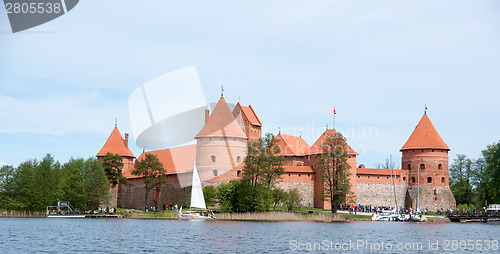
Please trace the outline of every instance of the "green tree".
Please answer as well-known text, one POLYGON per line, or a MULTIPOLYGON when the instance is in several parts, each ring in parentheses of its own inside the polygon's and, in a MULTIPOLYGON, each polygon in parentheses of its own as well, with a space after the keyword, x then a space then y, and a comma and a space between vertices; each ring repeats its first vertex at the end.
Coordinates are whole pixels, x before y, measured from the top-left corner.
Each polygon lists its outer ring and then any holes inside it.
POLYGON ((489 194, 489 183, 490 185, 489 179, 491 179, 491 173, 487 170, 486 166, 486 162, 484 158, 485 157, 481 157, 474 162, 473 180, 475 184, 476 188, 477 198, 475 203, 478 208, 482 208, 487 202, 487 197, 489 194))
POLYGON ((273 206, 274 210, 276 210, 276 206, 284 202, 286 198, 287 193, 281 189, 277 188, 276 188, 272 190, 271 195, 272 193, 272 198, 273 206))
POLYGON ((285 172, 283 165, 285 161, 284 156, 279 155, 280 149, 278 145, 277 146, 278 141, 273 134, 267 133, 265 137, 260 139, 257 141, 249 142, 244 165, 243 178, 248 181, 254 186, 261 184, 266 185, 268 189, 271 189, 276 181, 280 179, 285 172))
POLYGON ((236 186, 235 181, 239 181, 237 180, 233 180, 225 183, 221 183, 216 189, 216 197, 218 200, 219 205, 222 210, 230 212, 233 211, 233 205, 236 201, 236 189, 235 191, 236 186))
POLYGON ((63 198, 64 201, 69 201, 72 206, 77 209, 83 209, 87 207, 87 201, 86 203, 84 184, 84 179, 82 173, 85 166, 85 160, 81 158, 78 159, 72 158, 62 166, 63 178, 62 182, 63 198))
POLYGON ((124 165, 123 160, 123 158, 117 154, 112 154, 108 152, 103 158, 103 159, 102 163, 106 173, 108 179, 112 187, 114 187, 120 183, 123 183, 128 184, 128 182, 126 178, 122 175, 122 170, 124 165))
POLYGON ((347 161, 348 157, 347 151, 348 147, 346 140, 338 131, 334 134, 329 134, 322 146, 322 154, 318 161, 316 168, 319 172, 324 185, 322 192, 323 194, 323 198, 331 203, 331 208, 332 214, 336 214, 338 205, 346 202, 350 194, 350 184, 349 180, 350 172, 349 173, 350 166, 347 161))
POLYGON ((90 158, 85 161, 82 173, 85 198, 87 206, 88 207, 93 210, 97 209, 100 203, 108 198, 109 182, 104 169, 101 163, 95 158, 90 158))
POLYGON ((206 205, 207 206, 214 206, 216 202, 215 200, 216 196, 216 189, 213 185, 209 185, 203 188, 203 193, 206 205))
POLYGON ((145 194, 145 206, 147 206, 147 199, 149 191, 154 188, 161 184, 165 183, 166 173, 165 169, 164 169, 162 164, 159 160, 156 155, 150 154, 146 154, 145 158, 139 161, 136 161, 134 169, 131 173, 138 176, 142 177, 144 182, 145 194))
POLYGON ((296 189, 292 189, 287 192, 286 191, 285 201, 286 202, 284 202, 286 206, 288 211, 292 211, 296 208, 301 206, 300 201, 301 203, 301 198, 299 193, 297 189, 295 188, 296 189))
POLYGON ((35 210, 33 205, 34 201, 33 200, 34 198, 33 193, 35 192, 34 185, 34 180, 35 168, 38 163, 36 160, 30 160, 23 162, 17 167, 13 183, 13 202, 12 209, 25 211, 30 210, 35 210))
POLYGON ((469 204, 473 203, 474 194, 473 190, 474 184, 473 178, 474 174, 474 161, 466 157, 467 156, 459 153, 450 168, 450 187, 455 197, 457 204, 469 204))
POLYGON ((13 190, 14 186, 15 174, 15 168, 9 165, 5 165, 0 168, 0 208, 8 209, 12 209, 14 201, 13 190))
POLYGON ((62 173, 60 164, 48 153, 40 162, 36 163, 35 170, 32 181, 32 190, 31 209, 36 210, 44 210, 48 205, 52 205, 56 203, 62 199, 63 195, 61 183, 62 177, 62 173))
POLYGON ((233 180, 227 183, 222 183, 217 189, 217 196, 221 209, 230 212, 263 211, 269 209, 272 201, 271 191, 262 184, 252 185, 249 181, 242 179, 236 179, 238 180, 233 180))
POLYGON ((483 154, 485 164, 484 171, 484 181, 481 187, 483 189, 484 197, 484 202, 490 204, 496 203, 500 203, 500 141, 491 145, 488 145, 486 149, 482 151, 482 156, 483 154))

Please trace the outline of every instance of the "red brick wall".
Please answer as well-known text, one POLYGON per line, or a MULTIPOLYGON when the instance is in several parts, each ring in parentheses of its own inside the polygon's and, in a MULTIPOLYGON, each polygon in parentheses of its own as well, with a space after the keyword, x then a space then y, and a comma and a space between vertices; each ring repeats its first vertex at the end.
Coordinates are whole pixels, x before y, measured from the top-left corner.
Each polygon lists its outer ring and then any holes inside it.
POLYGON ((420 171, 420 186, 428 186, 443 187, 449 185, 448 162, 448 150, 432 149, 416 149, 414 150, 407 150, 403 151, 402 164, 402 168, 408 170, 408 182, 410 186, 418 184, 418 171, 420 171), (418 170, 421 164, 424 164, 425 168, 418 170), (432 182, 428 182, 429 177, 431 178, 432 182), (416 181, 412 182, 413 177, 416 181), (441 165, 441 169, 439 169, 439 165, 441 165), (409 168, 408 164, 412 165, 409 168))

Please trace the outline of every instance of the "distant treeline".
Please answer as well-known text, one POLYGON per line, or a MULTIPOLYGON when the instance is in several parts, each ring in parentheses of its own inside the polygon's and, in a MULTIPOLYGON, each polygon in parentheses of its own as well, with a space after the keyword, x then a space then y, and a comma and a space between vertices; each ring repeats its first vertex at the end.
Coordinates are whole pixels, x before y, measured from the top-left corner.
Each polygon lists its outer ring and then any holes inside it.
POLYGON ((486 147, 478 159, 471 159, 462 154, 458 154, 456 158, 450 167, 449 171, 450 175, 450 187, 455 197, 459 209, 481 209, 490 204, 500 204, 500 141, 486 147))
POLYGON ((69 201, 74 208, 81 210, 92 209, 96 209, 100 202, 107 200, 110 184, 103 165, 96 158, 80 159, 71 159, 66 163, 62 165, 48 153, 42 160, 29 160, 22 163, 17 167, 9 166, 4 166, 0 168, 0 210, 7 210, 32 211, 43 211, 48 206, 56 205, 58 201, 69 201))

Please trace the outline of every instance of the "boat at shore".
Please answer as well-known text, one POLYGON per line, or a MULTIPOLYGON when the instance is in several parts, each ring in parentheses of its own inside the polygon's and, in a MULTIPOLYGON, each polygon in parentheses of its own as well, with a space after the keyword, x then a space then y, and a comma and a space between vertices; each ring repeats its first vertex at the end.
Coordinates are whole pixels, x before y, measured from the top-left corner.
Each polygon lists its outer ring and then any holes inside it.
POLYGON ((47 206, 47 209, 45 215, 48 218, 85 218, 85 214, 80 214, 80 211, 74 210, 74 209, 67 200, 64 202, 58 202, 57 206, 47 206))
POLYGON ((212 220, 217 219, 211 210, 207 210, 204 198, 201 182, 196 166, 195 164, 193 170, 192 188, 191 195, 190 210, 185 213, 182 212, 182 205, 178 213, 180 219, 195 220, 212 220))

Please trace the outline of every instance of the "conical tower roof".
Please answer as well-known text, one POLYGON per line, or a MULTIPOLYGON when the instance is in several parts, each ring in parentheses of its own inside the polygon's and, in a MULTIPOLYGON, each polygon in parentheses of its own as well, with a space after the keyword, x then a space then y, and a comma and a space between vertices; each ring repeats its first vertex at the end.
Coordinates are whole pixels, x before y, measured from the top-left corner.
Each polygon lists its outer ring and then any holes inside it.
POLYGON ((439 149, 450 150, 449 148, 442 139, 430 120, 426 113, 424 114, 420 121, 411 135, 408 140, 400 150, 401 151, 413 149, 439 149))
POLYGON ((123 157, 131 157, 135 158, 134 154, 131 151, 128 147, 128 140, 124 140, 120 132, 116 126, 115 127, 111 134, 106 142, 103 147, 96 156, 98 157, 103 156, 105 156, 108 152, 113 154, 117 154, 123 157))
POLYGON ((237 122, 232 113, 224 98, 222 96, 214 109, 210 117, 198 134, 194 138, 211 137, 221 137, 242 138, 247 139, 247 137, 237 122))

